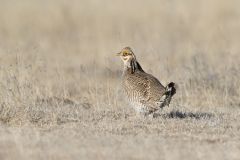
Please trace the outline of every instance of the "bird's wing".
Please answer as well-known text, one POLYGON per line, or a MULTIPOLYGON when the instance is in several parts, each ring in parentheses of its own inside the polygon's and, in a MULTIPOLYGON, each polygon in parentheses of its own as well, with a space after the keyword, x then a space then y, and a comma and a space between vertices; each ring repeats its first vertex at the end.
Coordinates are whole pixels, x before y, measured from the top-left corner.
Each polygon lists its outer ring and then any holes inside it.
POLYGON ((135 73, 131 75, 126 77, 128 79, 124 82, 128 84, 126 84, 130 90, 134 91, 134 93, 138 95, 140 102, 145 104, 153 108, 157 107, 155 104, 156 101, 159 101, 162 96, 165 92, 165 87, 160 83, 158 79, 157 79, 153 76, 144 72, 135 72, 135 73))
POLYGON ((149 83, 150 87, 150 91, 149 89, 150 95, 155 101, 156 101, 160 99, 162 97, 166 90, 165 91, 165 87, 161 84, 159 80, 153 76, 149 74, 148 75, 148 80, 150 84, 149 83))

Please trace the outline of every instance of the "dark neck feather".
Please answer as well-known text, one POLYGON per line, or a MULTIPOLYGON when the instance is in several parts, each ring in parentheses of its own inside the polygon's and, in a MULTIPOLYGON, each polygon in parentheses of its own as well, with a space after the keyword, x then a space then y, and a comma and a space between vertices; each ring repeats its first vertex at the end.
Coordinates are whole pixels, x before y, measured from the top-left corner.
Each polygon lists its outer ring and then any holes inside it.
POLYGON ((129 70, 132 74, 136 72, 136 71, 140 71, 144 72, 144 71, 141 66, 136 60, 137 59, 132 59, 130 62, 130 67, 129 65, 128 72, 129 70))
POLYGON ((137 61, 137 67, 139 71, 143 71, 144 73, 144 71, 139 63, 137 61))

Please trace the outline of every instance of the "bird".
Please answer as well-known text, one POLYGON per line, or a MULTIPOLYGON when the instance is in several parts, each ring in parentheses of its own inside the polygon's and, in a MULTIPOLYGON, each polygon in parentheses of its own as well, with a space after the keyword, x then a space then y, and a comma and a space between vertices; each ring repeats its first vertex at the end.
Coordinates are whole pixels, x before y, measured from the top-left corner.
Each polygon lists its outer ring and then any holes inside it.
POLYGON ((138 61, 137 61, 136 57, 134 53, 130 47, 125 47, 116 55, 120 57, 124 64, 121 82, 123 90, 127 99, 136 111, 138 113, 145 115, 149 115, 155 113, 165 106, 169 106, 170 103, 173 96, 176 92, 175 83, 171 82, 164 87, 159 80, 152 75, 145 72, 138 61))

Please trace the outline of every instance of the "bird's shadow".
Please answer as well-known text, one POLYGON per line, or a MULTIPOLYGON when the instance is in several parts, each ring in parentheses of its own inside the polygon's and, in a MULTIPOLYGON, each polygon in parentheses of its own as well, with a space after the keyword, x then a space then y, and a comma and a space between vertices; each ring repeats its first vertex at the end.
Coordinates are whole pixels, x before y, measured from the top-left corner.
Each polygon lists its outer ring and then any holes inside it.
POLYGON ((152 116, 155 118, 161 117, 167 119, 185 119, 189 118, 194 119, 209 119, 214 117, 214 114, 205 112, 194 112, 196 113, 190 112, 183 112, 178 110, 174 110, 168 113, 160 114, 161 113, 156 113, 152 116))

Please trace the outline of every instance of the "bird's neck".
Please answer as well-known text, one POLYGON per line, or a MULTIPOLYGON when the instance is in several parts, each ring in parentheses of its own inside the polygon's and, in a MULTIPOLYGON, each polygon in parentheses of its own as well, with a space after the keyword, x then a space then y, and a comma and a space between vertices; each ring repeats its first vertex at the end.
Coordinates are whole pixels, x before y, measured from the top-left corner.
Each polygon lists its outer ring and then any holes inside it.
POLYGON ((137 71, 141 71, 144 72, 141 66, 137 61, 136 59, 131 59, 131 60, 124 62, 124 71, 127 71, 133 74, 134 73, 137 71))

